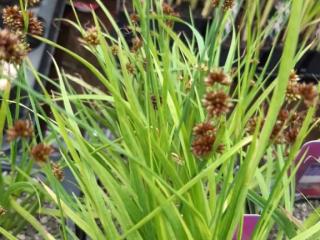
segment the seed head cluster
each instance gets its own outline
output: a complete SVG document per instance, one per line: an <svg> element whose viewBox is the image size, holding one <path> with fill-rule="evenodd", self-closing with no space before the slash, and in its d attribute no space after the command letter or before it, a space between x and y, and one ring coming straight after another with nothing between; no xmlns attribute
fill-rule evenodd
<svg viewBox="0 0 320 240"><path fill-rule="evenodd" d="M300 84L299 89L299 93L304 102L306 106L312 106L317 103L318 99L318 92L317 87L313 84L312 83L308 84L302 83L304 84Z"/></svg>
<svg viewBox="0 0 320 240"><path fill-rule="evenodd" d="M232 8L234 4L234 0L225 0L223 6L223 10L226 11L230 9L232 9Z"/></svg>
<svg viewBox="0 0 320 240"><path fill-rule="evenodd" d="M99 45L100 41L99 42L99 37L97 28L94 26L87 28L81 41L87 44L88 45L95 46Z"/></svg>
<svg viewBox="0 0 320 240"><path fill-rule="evenodd" d="M227 86L231 84L231 81L228 75L226 74L221 70L217 70L215 71L211 71L205 79L205 82L207 86L212 86L216 83L223 85L227 85Z"/></svg>
<svg viewBox="0 0 320 240"><path fill-rule="evenodd" d="M31 138L33 135L33 128L32 124L30 120L17 120L12 127L8 129L6 133L7 135L7 140L10 141L17 140L15 139L22 138Z"/></svg>
<svg viewBox="0 0 320 240"><path fill-rule="evenodd" d="M36 145L31 149L31 155L34 160L40 165L46 163L46 162L50 156L53 152L53 149L51 145L43 144L45 143L41 143Z"/></svg>
<svg viewBox="0 0 320 240"><path fill-rule="evenodd" d="M308 84L299 82L300 79L298 75L294 71L290 74L286 95L286 99L289 103L294 101L303 100L305 105L308 107L312 106L317 103L318 99L318 95L319 95L317 87L314 84L310 83Z"/></svg>
<svg viewBox="0 0 320 240"><path fill-rule="evenodd" d="M209 154L212 150L213 145L216 139L215 134L215 129L212 125L211 123L206 122L196 125L193 130L194 140L192 144L192 151L195 156L199 157L203 157Z"/></svg>
<svg viewBox="0 0 320 240"><path fill-rule="evenodd" d="M61 166L57 163L52 163L51 166L53 175L55 176L58 181L62 182L64 179L64 172Z"/></svg>
<svg viewBox="0 0 320 240"><path fill-rule="evenodd" d="M169 4L168 3L164 3L162 6L163 13L168 16L172 16L177 17L180 15L178 13L174 11L173 7ZM172 20L167 20L166 23L167 26L172 27L174 23Z"/></svg>
<svg viewBox="0 0 320 240"><path fill-rule="evenodd" d="M134 37L132 40L132 44L131 51L133 52L137 52L143 45L143 40L139 37Z"/></svg>
<svg viewBox="0 0 320 240"><path fill-rule="evenodd" d="M232 106L232 104L229 96L223 91L220 91L216 92L211 92L207 93L204 99L203 98L203 103L206 109L209 116L209 117L213 117L214 116L218 117L229 112L229 111Z"/></svg>
<svg viewBox="0 0 320 240"><path fill-rule="evenodd" d="M212 118L217 118L228 113L232 106L231 99L228 94L226 94L224 90L215 90L215 86L229 86L231 83L230 77L221 70L217 70L215 71L211 71L204 80L207 88L207 92L204 97L202 101L207 113L208 121L200 124L194 127L193 131L194 139L192 143L192 150L195 156L202 157L209 154L212 150L213 145L216 140L215 129L210 122ZM223 152L224 148L224 144L219 144L216 150L219 153Z"/></svg>
<svg viewBox="0 0 320 240"><path fill-rule="evenodd" d="M6 28L13 32L17 32L21 35L25 34L25 29L27 29L27 33L41 36L43 33L44 27L43 29L43 24L38 18L34 16L32 12L28 12L26 23L22 12L19 7L15 5L16 6L9 6L3 9L3 11L2 15L4 24Z"/></svg>
<svg viewBox="0 0 320 240"><path fill-rule="evenodd" d="M139 22L139 17L136 13L132 13L130 16L130 19L133 24L138 24Z"/></svg>
<svg viewBox="0 0 320 240"><path fill-rule="evenodd" d="M290 111L284 108L279 112L277 119L272 131L270 138L275 144L284 144L291 145L295 142L303 122L305 114L305 112L298 112ZM258 118L253 116L248 122L246 128L247 133L251 135L254 133L258 125ZM264 123L264 120L262 120L260 126L261 124L260 130Z"/></svg>
<svg viewBox="0 0 320 240"><path fill-rule="evenodd" d="M20 64L22 60L26 57L27 53L27 49L25 44L21 42L20 37L6 29L2 29L4 30L0 30L0 61L4 61L10 63L16 64Z"/></svg>

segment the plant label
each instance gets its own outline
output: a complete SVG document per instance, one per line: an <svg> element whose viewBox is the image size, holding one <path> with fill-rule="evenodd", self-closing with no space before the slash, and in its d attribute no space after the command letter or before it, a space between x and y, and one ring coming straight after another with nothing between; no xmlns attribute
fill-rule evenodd
<svg viewBox="0 0 320 240"><path fill-rule="evenodd" d="M244 240L251 240L251 237L256 226L258 221L259 221L260 217L260 215L256 214L246 214L244 215L242 231L242 235L241 239ZM238 234L239 229L238 229L233 238L233 240L238 240Z"/></svg>
<svg viewBox="0 0 320 240"><path fill-rule="evenodd" d="M300 163L301 164L297 172L296 176L297 192L309 198L320 198L320 141L310 141L303 145L296 159L296 163Z"/></svg>

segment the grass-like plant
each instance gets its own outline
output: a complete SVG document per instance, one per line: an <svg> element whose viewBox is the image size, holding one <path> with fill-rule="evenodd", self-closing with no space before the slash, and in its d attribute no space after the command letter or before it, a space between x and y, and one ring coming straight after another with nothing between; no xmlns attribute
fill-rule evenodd
<svg viewBox="0 0 320 240"><path fill-rule="evenodd" d="M309 47L296 49L303 17L301 0L293 0L283 53L278 69L268 73L268 60L262 70L257 69L261 41L271 32L271 26L255 31L255 15L259 1L251 1L246 10L246 52L241 51L242 35L233 28L231 44L225 63L220 67L221 45L225 37L225 23L233 19L230 11L221 11L208 30L207 36L203 38L192 25L184 23L193 30L193 39L187 39L172 30L172 24L181 21L168 6L164 8L161 1L133 1L136 14L127 18L133 42L129 45L126 37L101 1L96 0L114 28L111 34L93 11L95 26L85 30L79 22L67 21L82 33L81 43L98 60L98 67L67 49L41 37L37 38L68 53L90 71L105 88L105 92L78 77L66 73L54 62L58 75L57 82L47 79L56 87L55 91L47 92L39 75L30 67L40 85L42 93L37 92L20 82L20 87L29 91L31 101L47 103L51 111L50 116L38 105L34 105L34 111L46 121L52 135L56 140L62 159L74 175L82 196L72 196L66 192L48 165L42 167L50 183L42 183L42 188L58 206L58 211L47 209L47 213L56 217L61 223L63 239L77 239L66 223L69 218L92 239L232 239L236 233L240 239L244 213L258 213L262 216L251 239L267 239L275 226L278 230L276 239L308 239L318 235L320 227L316 213L303 224L292 216L295 193L294 178L298 165L294 159L307 134L315 125L314 118L318 97L318 90L315 86L299 83L297 74L291 73L297 61ZM74 84L82 87L83 92L75 92ZM302 114L297 111L302 106L307 106ZM275 38L272 46L276 46L279 38Z"/></svg>
<svg viewBox="0 0 320 240"><path fill-rule="evenodd" d="M0 158L0 236L9 239L14 239L25 226L29 222L29 226L35 228L44 239L54 239L35 217L41 207L44 196L37 188L39 175L39 170L33 169L35 161L40 161L46 159L46 150L51 152L51 148L44 145L37 145L38 140L43 140L37 115L30 108L35 104L28 96L28 92L23 91L21 85L33 88L29 84L28 64L27 55L30 49L26 41L27 33L37 33L42 30L42 26L35 17L28 12L25 1L20 1L21 9L17 6L4 8L3 13L3 17L5 28L0 30L0 80L1 84L0 91L0 145L1 147Z"/></svg>

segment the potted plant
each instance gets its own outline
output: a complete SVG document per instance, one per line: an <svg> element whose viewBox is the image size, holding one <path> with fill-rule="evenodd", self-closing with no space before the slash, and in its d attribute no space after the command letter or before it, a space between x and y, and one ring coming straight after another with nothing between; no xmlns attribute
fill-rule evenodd
<svg viewBox="0 0 320 240"><path fill-rule="evenodd" d="M83 195L79 198L68 195L53 178L49 178L49 183L42 183L43 189L57 205L59 209L92 239L232 239L236 233L239 240L244 213L261 215L253 232L252 239L267 239L273 227L278 227L277 238L305 239L314 236L319 231L318 218L313 215L304 225L292 216L295 193L294 180L297 169L295 158L305 138L318 121L314 118L318 103L319 90L316 86L299 82L299 76L292 71L306 48L298 45L301 24L303 3L298 0L292 1L290 18L286 30L284 45L279 69L274 70L276 77L274 81L269 82L268 63L258 71L255 59L259 54L265 33L247 27L246 52L241 51L243 33L233 29L230 34L224 31L224 22L212 21L205 39L192 27L193 37L184 42L172 28L177 16L163 15L163 5L157 1L133 1L137 17L129 20L134 40L131 47L127 42L125 35L100 0L96 0L111 22L116 36L109 34L94 13L95 26L87 28L74 24L82 35L81 44L96 57L100 64L99 68L67 49L41 37L35 37L68 53L89 69L109 92L105 93L75 76L66 73L55 64L58 75L58 91L52 94L41 88L43 96L31 91L33 98L45 100L50 106L52 116L44 115L50 130L60 143L59 148L66 166L70 168ZM221 43L230 35L232 36L226 60L222 67L219 63L221 56ZM76 93L72 84L77 84L83 88L83 93ZM246 9L248 25L252 19L252 9ZM223 19L229 19L230 14L222 12ZM298 112L300 106L306 106L306 112ZM37 112L41 112L41 106L36 106ZM253 7L260 2L254 0ZM235 62L238 69L232 69ZM275 45L281 40L274 39ZM106 134L105 129L113 134ZM151 5L154 11L150 13Z"/></svg>

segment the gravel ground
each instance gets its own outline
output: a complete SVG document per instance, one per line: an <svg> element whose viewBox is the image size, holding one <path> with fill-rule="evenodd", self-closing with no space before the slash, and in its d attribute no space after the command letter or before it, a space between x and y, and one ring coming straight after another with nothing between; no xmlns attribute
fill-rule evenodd
<svg viewBox="0 0 320 240"><path fill-rule="evenodd" d="M308 217L310 213L314 212L314 210L320 207L320 200L309 200L309 202L304 201L296 203L295 205L294 216L301 221L303 221Z"/></svg>
<svg viewBox="0 0 320 240"><path fill-rule="evenodd" d="M293 213L293 216L298 220L304 222L302 221L306 220L309 215L314 212L314 210L320 207L320 200L308 200L308 202L304 200L303 200L296 203L295 204L295 209ZM269 237L268 240L275 240L276 238L277 230L276 226L271 232Z"/></svg>

